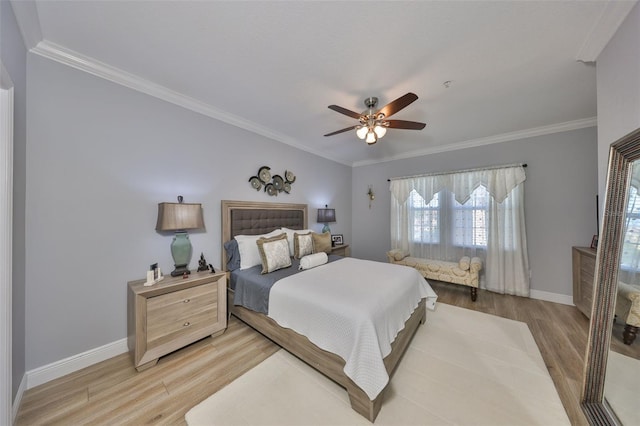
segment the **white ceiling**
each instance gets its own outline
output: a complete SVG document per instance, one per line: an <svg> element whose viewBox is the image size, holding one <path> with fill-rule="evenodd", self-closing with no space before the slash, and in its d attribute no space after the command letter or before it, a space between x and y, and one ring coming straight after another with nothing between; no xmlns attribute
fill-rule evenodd
<svg viewBox="0 0 640 426"><path fill-rule="evenodd" d="M271 138L348 165L358 165L594 125L596 113L596 76L593 61L635 2L631 1L363 1L256 1L29 1L17 0L12 3L25 39L32 51ZM410 91L420 98L392 118L427 122L424 131L391 130L376 145L368 146L351 131L327 138L323 134L356 124L356 120L327 109L331 103L359 112L365 110L363 100L371 95L380 98L379 107ZM443 82L452 81L448 89Z"/></svg>

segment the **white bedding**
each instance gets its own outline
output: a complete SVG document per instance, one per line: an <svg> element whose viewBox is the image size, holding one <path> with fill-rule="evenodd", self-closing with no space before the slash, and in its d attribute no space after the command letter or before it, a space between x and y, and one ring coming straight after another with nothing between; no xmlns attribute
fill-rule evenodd
<svg viewBox="0 0 640 426"><path fill-rule="evenodd" d="M340 260L319 266L280 280L271 289L269 299L269 316L281 326L291 329L305 336L318 347L338 355L345 360L344 372L373 400L384 388L389 380L383 360L391 351L391 344L422 298L427 298L427 308L434 309L437 295L416 269L405 266L350 258Z"/></svg>

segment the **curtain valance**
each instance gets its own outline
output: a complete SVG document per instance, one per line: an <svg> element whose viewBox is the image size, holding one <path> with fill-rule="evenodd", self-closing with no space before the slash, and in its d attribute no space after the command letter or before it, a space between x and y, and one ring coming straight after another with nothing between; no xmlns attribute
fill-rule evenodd
<svg viewBox="0 0 640 426"><path fill-rule="evenodd" d="M390 182L390 190L399 203L404 203L414 189L428 203L436 193L446 189L454 194L456 200L462 205L468 200L475 189L480 185L484 186L494 199L500 204L516 186L525 181L526 177L524 167L519 165L496 168L438 174L395 179Z"/></svg>

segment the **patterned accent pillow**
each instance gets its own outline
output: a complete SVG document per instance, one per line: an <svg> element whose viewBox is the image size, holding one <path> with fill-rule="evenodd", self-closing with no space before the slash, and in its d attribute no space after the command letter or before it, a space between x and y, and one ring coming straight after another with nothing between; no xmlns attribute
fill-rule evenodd
<svg viewBox="0 0 640 426"><path fill-rule="evenodd" d="M294 242L295 240L294 235L295 233L302 234L306 234L312 232L312 230L308 229L300 230L288 229L290 228L282 227L281 231L286 233L289 243L290 252L291 256L295 256L295 249Z"/></svg>
<svg viewBox="0 0 640 426"><path fill-rule="evenodd" d="M312 233L313 253L324 252L331 255L331 250L332 246L331 241L331 236L330 232L326 232L321 234L316 233Z"/></svg>
<svg viewBox="0 0 640 426"><path fill-rule="evenodd" d="M289 247L287 239L287 235L284 233L278 236L270 238L260 238L256 241L262 262L262 269L261 274L266 274L282 268L291 267L291 260L289 251Z"/></svg>
<svg viewBox="0 0 640 426"><path fill-rule="evenodd" d="M242 270L250 268L256 265L261 265L261 258L256 243L260 237L268 238L281 235L281 231L277 229L267 234L257 235L237 235L233 238L237 241L240 255L240 269Z"/></svg>
<svg viewBox="0 0 640 426"><path fill-rule="evenodd" d="M305 256L313 253L313 248L312 233L302 234L294 233L294 256L296 259L300 259Z"/></svg>

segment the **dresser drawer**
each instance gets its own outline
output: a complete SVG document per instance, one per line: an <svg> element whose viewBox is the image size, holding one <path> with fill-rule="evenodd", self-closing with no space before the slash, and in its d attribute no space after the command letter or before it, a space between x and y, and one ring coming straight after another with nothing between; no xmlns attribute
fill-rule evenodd
<svg viewBox="0 0 640 426"><path fill-rule="evenodd" d="M194 287L150 298L147 304L147 339L150 347L163 343L163 341L175 338L175 333L191 332L198 328L205 327L216 322L218 313L217 308L218 290L215 282Z"/></svg>
<svg viewBox="0 0 640 426"><path fill-rule="evenodd" d="M592 279L595 269L595 258L587 256L582 256L581 259L581 263L580 267L582 272L585 275L589 275Z"/></svg>

